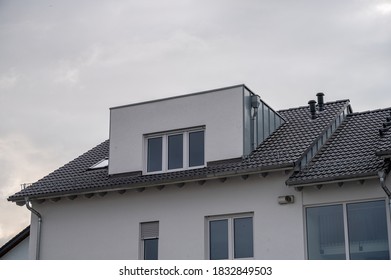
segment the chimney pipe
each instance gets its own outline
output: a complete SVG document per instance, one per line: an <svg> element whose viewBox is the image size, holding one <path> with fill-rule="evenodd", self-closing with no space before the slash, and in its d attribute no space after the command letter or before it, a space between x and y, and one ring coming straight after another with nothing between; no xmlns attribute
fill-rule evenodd
<svg viewBox="0 0 391 280"><path fill-rule="evenodd" d="M316 102L315 100L311 100L308 102L311 115L311 119L316 119Z"/></svg>
<svg viewBox="0 0 391 280"><path fill-rule="evenodd" d="M323 111L324 109L324 93L320 92L316 94L318 102L319 111Z"/></svg>

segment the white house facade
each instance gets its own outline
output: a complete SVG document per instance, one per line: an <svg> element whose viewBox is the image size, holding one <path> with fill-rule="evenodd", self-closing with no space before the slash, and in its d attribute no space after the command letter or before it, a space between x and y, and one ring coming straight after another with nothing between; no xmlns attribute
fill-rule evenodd
<svg viewBox="0 0 391 280"><path fill-rule="evenodd" d="M29 258L34 259L292 259L390 259L391 228L389 178L391 150L391 108L361 113L353 113L348 99L325 103L323 94L317 94L317 101L310 101L308 106L275 111L243 84L199 93L112 108L110 112L110 139L104 142L30 186L11 196L9 200L27 208L32 212L29 248Z"/></svg>

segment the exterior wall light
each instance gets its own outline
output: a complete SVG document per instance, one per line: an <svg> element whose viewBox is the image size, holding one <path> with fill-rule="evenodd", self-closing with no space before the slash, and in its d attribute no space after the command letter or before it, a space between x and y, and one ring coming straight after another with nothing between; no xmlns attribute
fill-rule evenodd
<svg viewBox="0 0 391 280"><path fill-rule="evenodd" d="M291 204L294 203L294 195L287 195L285 196L279 196L278 199L278 204L283 205L287 204Z"/></svg>

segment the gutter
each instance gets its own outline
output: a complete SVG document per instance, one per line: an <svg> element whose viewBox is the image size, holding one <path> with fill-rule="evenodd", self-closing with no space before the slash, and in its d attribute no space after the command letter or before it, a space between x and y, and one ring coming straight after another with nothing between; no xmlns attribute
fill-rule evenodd
<svg viewBox="0 0 391 280"><path fill-rule="evenodd" d="M380 184L382 188L385 192L389 199L391 199L391 192L388 188L385 183L386 179L386 175L384 171L379 171L378 174L380 182ZM390 205L391 207L391 202Z"/></svg>
<svg viewBox="0 0 391 280"><path fill-rule="evenodd" d="M35 259L38 260L40 259L40 249L41 233L42 217L40 213L32 207L28 197L26 197L25 200L27 209L32 212L32 213L38 217L38 226L37 231L36 250L36 254Z"/></svg>
<svg viewBox="0 0 391 280"><path fill-rule="evenodd" d="M82 195L94 193L107 192L136 189L142 187L152 187L182 183L196 182L203 180L210 180L231 177L250 175L261 173L267 173L279 171L293 170L294 166L294 163L286 163L284 164L247 168L239 170L219 171L215 172L211 171L208 174L204 173L200 175L187 176L180 178L177 177L173 178L163 178L148 182L141 181L136 183L126 182L127 177L118 179L125 179L125 182L118 182L110 183L110 179L106 180L104 185L97 187L87 187L66 191L52 193L46 192L47 193L30 194L28 198L22 195L18 196L13 195L8 198L8 201L14 202L21 206L27 203L30 199L37 200L42 200L54 198L65 197L72 195Z"/></svg>
<svg viewBox="0 0 391 280"><path fill-rule="evenodd" d="M377 176L371 172L372 173L361 174L364 176L360 177L353 177L354 175L337 176L328 178L321 178L309 180L302 180L304 179L296 180L288 179L285 184L290 187L303 187L320 185L338 183L342 183L347 182L364 180L375 179L380 178Z"/></svg>

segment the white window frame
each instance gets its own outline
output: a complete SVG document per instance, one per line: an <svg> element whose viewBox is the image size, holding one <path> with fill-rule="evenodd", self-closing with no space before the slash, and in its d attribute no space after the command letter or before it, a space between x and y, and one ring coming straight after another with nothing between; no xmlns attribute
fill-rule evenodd
<svg viewBox="0 0 391 280"><path fill-rule="evenodd" d="M308 244L307 221L307 217L306 210L307 208L320 207L327 206L342 205L342 210L344 226L344 230L345 252L346 260L350 260L350 250L349 239L348 224L348 220L347 205L350 204L360 203L367 202L384 201L385 205L388 236L389 254L391 259L391 213L386 209L389 209L390 201L388 198L372 198L374 199L360 200L349 201L341 202L329 203L321 204L305 205L303 213L304 217L304 221L305 251L305 256L307 260L309 259L308 250Z"/></svg>
<svg viewBox="0 0 391 280"><path fill-rule="evenodd" d="M139 259L141 260L145 260L144 249L144 244L145 240L157 239L158 245L158 260L159 258L159 229L160 225L159 221L150 221L148 222L141 222L139 225L139 237L140 235L139 244ZM155 235L151 236L143 237L142 234L142 226L143 224L147 224L150 223L157 224L157 232Z"/></svg>
<svg viewBox="0 0 391 280"><path fill-rule="evenodd" d="M243 260L249 260L254 259L255 252L254 243L255 239L254 226L254 212L248 212L246 213L231 214L225 215L221 215L205 216L205 232L206 240L205 253L206 259L210 260L210 222L213 221L224 220L228 220L228 260L234 260L232 259ZM238 218L252 218L253 236L253 257L245 258L234 258L234 241L235 243L234 234L234 220Z"/></svg>
<svg viewBox="0 0 391 280"><path fill-rule="evenodd" d="M183 129L179 130L175 130L164 132L144 135L144 174L153 174L179 171L189 169L193 169L205 167L205 127L195 127L193 128ZM189 166L189 134L195 132L200 132L204 132L204 163L201 165L193 166ZM183 165L181 168L171 169L168 168L168 137L175 135L183 135ZM148 172L148 140L154 138L159 138L160 136L162 139L162 170Z"/></svg>

